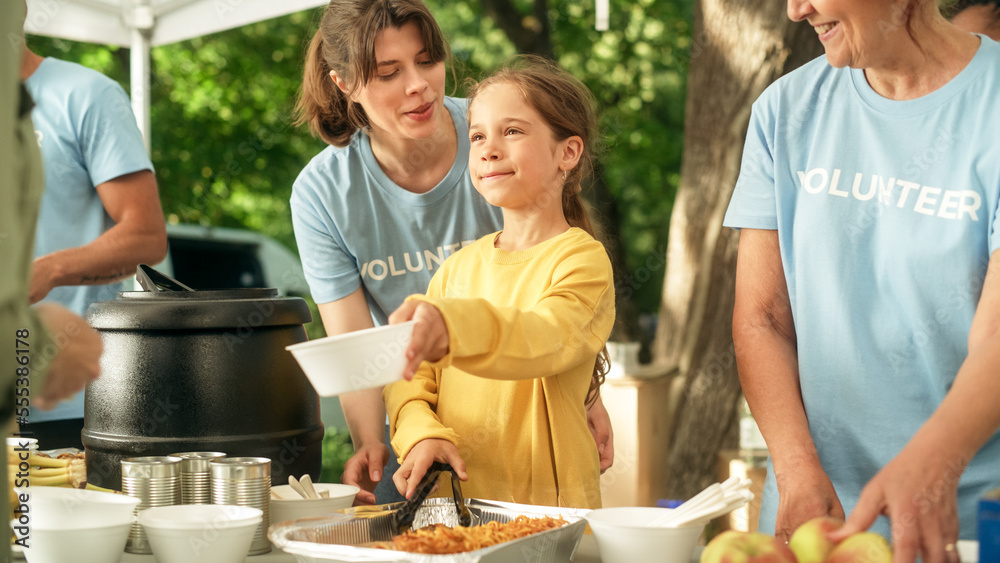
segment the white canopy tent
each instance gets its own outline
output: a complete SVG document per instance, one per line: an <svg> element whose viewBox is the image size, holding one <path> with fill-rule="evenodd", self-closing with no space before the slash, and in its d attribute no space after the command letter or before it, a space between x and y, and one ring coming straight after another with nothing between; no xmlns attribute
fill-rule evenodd
<svg viewBox="0 0 1000 563"><path fill-rule="evenodd" d="M326 0L27 0L28 12L25 27L27 33L79 41L127 47L131 48L131 92L132 106L148 152L150 147L150 66L150 47L173 43L324 5Z"/></svg>
<svg viewBox="0 0 1000 563"><path fill-rule="evenodd" d="M131 48L131 92L132 106L148 152L150 147L150 79L149 64L151 47L173 43L327 4L328 0L27 0L28 12L25 27L27 33ZM606 30L608 26L609 0L596 0L596 29Z"/></svg>

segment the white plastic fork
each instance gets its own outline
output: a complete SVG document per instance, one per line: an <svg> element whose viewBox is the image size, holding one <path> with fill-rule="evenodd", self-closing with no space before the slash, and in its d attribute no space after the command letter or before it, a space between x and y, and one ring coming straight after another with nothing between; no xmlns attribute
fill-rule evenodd
<svg viewBox="0 0 1000 563"><path fill-rule="evenodd" d="M672 511L650 522L649 527L678 527L689 524L707 521L741 507L754 498L753 494L749 492L750 480L734 476L721 483L714 483Z"/></svg>

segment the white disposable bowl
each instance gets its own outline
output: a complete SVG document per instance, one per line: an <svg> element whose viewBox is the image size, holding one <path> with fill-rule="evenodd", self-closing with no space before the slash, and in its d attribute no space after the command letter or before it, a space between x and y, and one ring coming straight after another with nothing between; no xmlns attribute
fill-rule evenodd
<svg viewBox="0 0 1000 563"><path fill-rule="evenodd" d="M593 510L584 515L595 536L603 563L634 563L644 561L655 561L659 563L688 563L695 548L704 526L700 525L677 528L647 527L647 523L669 512L673 509L651 507L616 507Z"/></svg>
<svg viewBox="0 0 1000 563"><path fill-rule="evenodd" d="M262 510L252 507L232 505L213 505L177 505L149 508L139 512L139 522L145 527L152 527L164 529L202 529L207 527L220 528L240 527L254 522L259 523L262 519Z"/></svg>
<svg viewBox="0 0 1000 563"><path fill-rule="evenodd" d="M88 528L81 527L69 529L48 529L36 527L33 523L28 523L29 533L27 541L27 547L22 549L27 563L65 563L71 561L75 563L117 563L122 556L132 524L132 518L127 519L114 524L101 524ZM11 523L12 527L20 525L16 520Z"/></svg>
<svg viewBox="0 0 1000 563"><path fill-rule="evenodd" d="M125 495L82 489L55 487L34 486L14 489L20 505L23 496L27 496L28 513L32 530L44 529L48 530L84 528L89 529L106 525L116 525L126 521L131 522L134 510L141 501L137 498Z"/></svg>
<svg viewBox="0 0 1000 563"><path fill-rule="evenodd" d="M256 508L227 505L177 505L151 508L139 512L138 520L145 530L151 549L158 563L241 563L247 558L254 535L263 518L263 512Z"/></svg>
<svg viewBox="0 0 1000 563"><path fill-rule="evenodd" d="M403 323L372 328L318 339L286 347L293 355L318 394L325 397L381 386L401 380L406 361L405 352L411 337L415 321L408 321Z"/></svg>
<svg viewBox="0 0 1000 563"><path fill-rule="evenodd" d="M269 519L271 524L291 520L296 520L302 518L326 515L335 510L352 507L356 495L360 489L352 485L329 483L313 483L317 493L327 490L330 498L310 499L301 498L289 485L274 486L270 489L288 500L271 498L269 509Z"/></svg>

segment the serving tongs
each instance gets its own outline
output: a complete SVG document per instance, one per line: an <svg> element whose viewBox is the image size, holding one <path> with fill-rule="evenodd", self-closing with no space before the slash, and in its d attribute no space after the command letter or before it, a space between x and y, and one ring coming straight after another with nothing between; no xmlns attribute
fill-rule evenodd
<svg viewBox="0 0 1000 563"><path fill-rule="evenodd" d="M156 293L164 291L186 291L190 292L195 290L175 279L160 272L145 264L138 264L136 274L136 279L142 288L147 292Z"/></svg>
<svg viewBox="0 0 1000 563"><path fill-rule="evenodd" d="M460 479L450 464L442 462L434 462L430 467L416 488L410 499L393 515L393 528L401 534L410 530L417 512L435 485L441 472L449 472L451 476L451 482L454 502L458 517L458 523L463 526L470 526L472 522L472 515L466 504L461 490Z"/></svg>

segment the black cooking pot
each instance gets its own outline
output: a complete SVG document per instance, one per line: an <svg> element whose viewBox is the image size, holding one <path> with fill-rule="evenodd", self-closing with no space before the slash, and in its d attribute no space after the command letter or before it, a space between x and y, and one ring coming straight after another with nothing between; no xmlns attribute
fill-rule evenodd
<svg viewBox="0 0 1000 563"><path fill-rule="evenodd" d="M120 461L129 457L166 454L188 451L219 451L231 456L260 456L272 459L272 483L285 484L289 475L309 474L317 482L319 478L323 432L318 396L285 346L307 340L303 324L312 321L308 306L301 298L278 297L276 289L241 289L196 291L143 265L136 276L146 291L119 292L117 299L92 304L88 310L87 321L100 332L104 346L100 377L86 387L83 439L89 483L119 491L121 483Z"/></svg>

